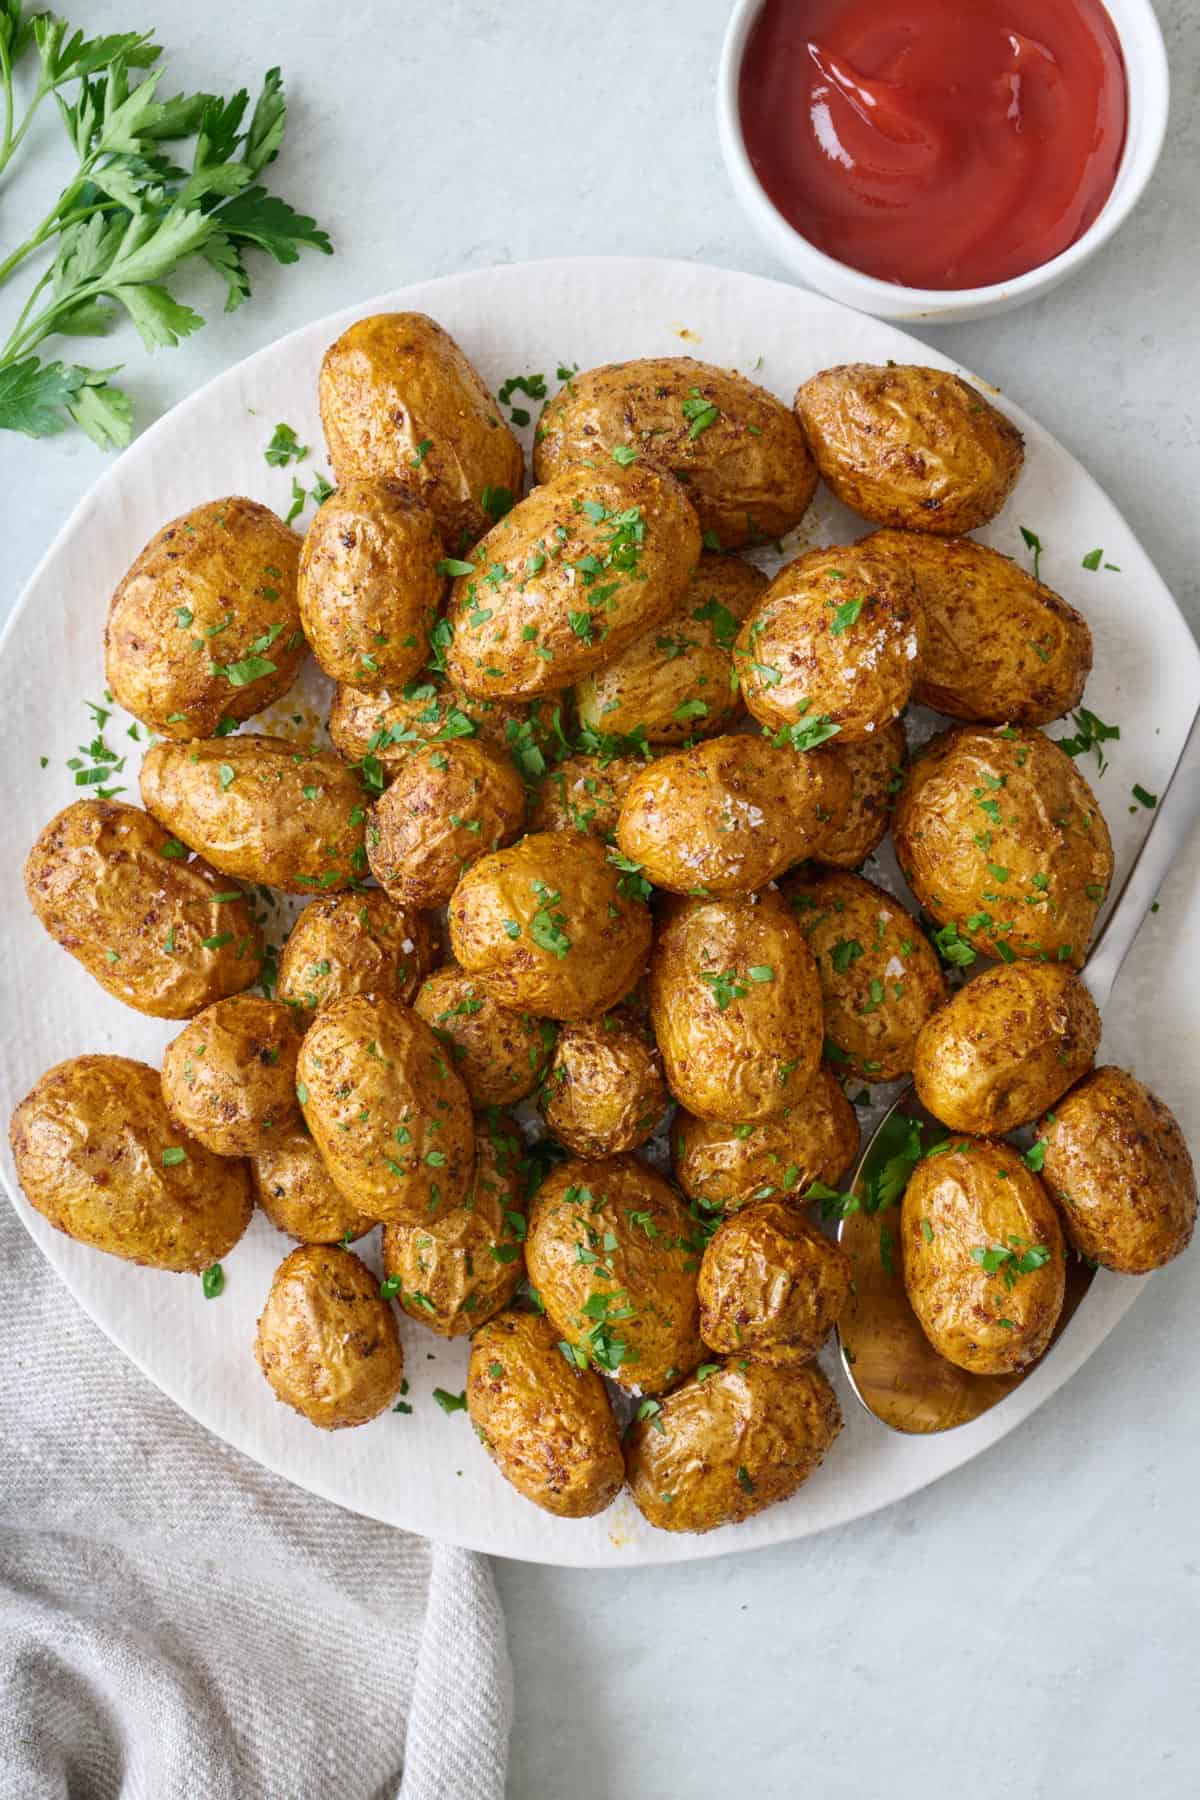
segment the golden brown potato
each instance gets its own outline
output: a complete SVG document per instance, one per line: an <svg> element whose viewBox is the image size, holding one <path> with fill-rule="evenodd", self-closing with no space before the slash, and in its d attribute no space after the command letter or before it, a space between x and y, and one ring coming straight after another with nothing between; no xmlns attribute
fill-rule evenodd
<svg viewBox="0 0 1200 1800"><path fill-rule="evenodd" d="M501 1005L555 1019L586 1019L607 1011L631 990L645 968L652 931L648 907L607 859L603 844L580 833L531 833L512 847L483 858L463 877L448 906L451 947L458 961Z"/></svg>
<svg viewBox="0 0 1200 1800"><path fill-rule="evenodd" d="M526 805L524 788L513 762L503 751L479 739L467 738L415 749L371 811L366 830L367 857L373 874L394 902L409 908L435 908L446 904L463 874L482 857L513 841L523 827Z"/></svg>
<svg viewBox="0 0 1200 1800"><path fill-rule="evenodd" d="M80 800L64 809L44 828L25 862L25 888L31 907L54 940L71 953L112 996L150 1017L188 1018L208 1004L244 989L259 979L263 961L262 936L245 896L200 858L189 858L155 819L141 809L116 801Z"/></svg>
<svg viewBox="0 0 1200 1800"><path fill-rule="evenodd" d="M282 1136L271 1134L270 1142L249 1160L256 1199L273 1226L302 1243L331 1244L358 1239L376 1224L348 1203L331 1180L311 1137L302 1123Z"/></svg>
<svg viewBox="0 0 1200 1800"><path fill-rule="evenodd" d="M923 619L915 582L899 560L878 558L858 547L833 547L806 552L782 569L745 620L735 644L734 663L749 713L772 731L801 732L820 742L815 732L835 726L841 743L854 744L869 740L902 712L911 694L923 638Z"/></svg>
<svg viewBox="0 0 1200 1800"><path fill-rule="evenodd" d="M1039 1137L1045 1144L1043 1176L1051 1195L1060 1203L1068 1239L1081 1255L1119 1273L1144 1274L1167 1263L1186 1248L1193 1234L1197 1210L1197 1186L1193 1163L1180 1126L1167 1106L1131 1074L1109 1064L1088 1075L1040 1122Z"/></svg>
<svg viewBox="0 0 1200 1800"><path fill-rule="evenodd" d="M683 490L671 476L637 465L624 469L611 462L605 468L571 468L533 492L496 526L473 554L474 572L456 576L445 615L454 635L445 655L450 679L467 692L487 697L529 698L569 686L677 611L701 552L699 527Z"/></svg>
<svg viewBox="0 0 1200 1800"><path fill-rule="evenodd" d="M649 994L652 1021L671 1091L683 1107L703 1118L755 1122L784 1114L815 1077L821 1054L823 1030L819 978L802 932L777 890L735 900L688 900L672 903L662 914L652 959Z"/></svg>
<svg viewBox="0 0 1200 1800"><path fill-rule="evenodd" d="M414 492L434 512L448 552L455 554L481 536L521 491L525 463L521 448L475 368L447 331L423 313L406 312L372 315L354 322L325 353L319 377L319 404L332 467L338 484L356 477L397 480Z"/></svg>
<svg viewBox="0 0 1200 1800"><path fill-rule="evenodd" d="M435 966L441 952L436 922L427 914L398 907L380 890L368 889L356 893L335 895L314 901L300 913L279 957L277 996L302 1013L314 1013L351 993L377 994L412 1005L427 972Z"/></svg>
<svg viewBox="0 0 1200 1800"><path fill-rule="evenodd" d="M380 1296L379 1283L363 1262L345 1247L311 1244L292 1250L277 1270L259 1322L254 1353L277 1398L323 1430L363 1425L390 1407L400 1392L403 1379L403 1354L394 1311Z"/></svg>
<svg viewBox="0 0 1200 1800"><path fill-rule="evenodd" d="M821 475L837 498L862 517L880 525L955 537L986 524L1000 511L1015 483L1025 455L1019 430L973 386L947 371L908 365L852 364L826 370L807 381L796 395L796 410Z"/></svg>
<svg viewBox="0 0 1200 1800"><path fill-rule="evenodd" d="M467 1192L473 1166L474 1140L470 1102L465 1088L429 1027L410 1008L379 996L350 995L320 1012L304 1037L297 1066L297 1093L306 1121L334 1184L359 1211L380 1221L427 1221L459 1204Z"/></svg>
<svg viewBox="0 0 1200 1800"><path fill-rule="evenodd" d="M811 1223L798 1208L784 1200L767 1199L723 1222L706 1245L698 1277L701 1337L706 1345L724 1355L756 1357L786 1347L792 1362L815 1355L835 1325L850 1292L853 1268L846 1253Z"/></svg>
<svg viewBox="0 0 1200 1800"><path fill-rule="evenodd" d="M446 579L439 567L445 552L434 514L410 491L394 481L362 478L347 481L319 508L305 536L299 567L298 604L304 631L320 666L333 679L373 691L404 684L417 675L429 652L429 636L444 597Z"/></svg>
<svg viewBox="0 0 1200 1800"><path fill-rule="evenodd" d="M334 747L351 763L367 762L380 788L401 768L415 745L473 736L508 749L521 771L532 778L541 774L557 740L553 722L556 711L561 715L561 695L551 694L529 702L481 699L467 694L432 676L395 689L370 692L343 684L336 686L327 725Z"/></svg>
<svg viewBox="0 0 1200 1800"><path fill-rule="evenodd" d="M296 1062L304 1030L292 1009L283 1003L251 995L238 995L217 1002L196 1016L166 1048L163 1058L163 1098L175 1123L220 1156L248 1156L281 1139L300 1122L296 1092Z"/></svg>
<svg viewBox="0 0 1200 1800"><path fill-rule="evenodd" d="M1079 704L1092 663L1092 636L1084 618L1059 596L998 552L966 538L940 539L921 532L884 530L863 539L862 549L907 571L915 580L925 625L913 689L914 700L955 718L976 722L1040 725L1060 717Z"/></svg>
<svg viewBox="0 0 1200 1800"><path fill-rule="evenodd" d="M844 744L839 736L825 747L825 754L843 762L849 772L852 785L848 808L839 823L821 838L820 855L823 864L856 870L878 847L888 831L894 795L901 782L907 758L907 746L903 724L898 719L863 742Z"/></svg>
<svg viewBox="0 0 1200 1800"><path fill-rule="evenodd" d="M837 1047L849 1068L862 1077L886 1082L912 1069L917 1033L946 998L946 984L937 956L915 920L883 889L852 872L813 869L790 876L782 891L815 957L823 1001L825 1037Z"/></svg>
<svg viewBox="0 0 1200 1800"><path fill-rule="evenodd" d="M530 828L536 831L576 830L611 843L625 793L646 764L646 759L634 756L620 756L606 759L600 755L578 754L563 759L548 771L538 787L530 812Z"/></svg>
<svg viewBox="0 0 1200 1800"><path fill-rule="evenodd" d="M143 804L174 836L227 875L296 893L344 889L367 872L363 838L366 813L364 792L357 776L334 752L303 747L282 738L245 734L181 745L159 742L148 751L139 773Z"/></svg>
<svg viewBox="0 0 1200 1800"><path fill-rule="evenodd" d="M446 1048L475 1108L513 1105L528 1096L538 1084L555 1046L556 1029L552 1022L501 1006L485 989L455 963L449 963L434 971L422 986L412 1005Z"/></svg>
<svg viewBox="0 0 1200 1800"><path fill-rule="evenodd" d="M935 1351L957 1366L980 1375L1017 1373L1029 1367L1047 1348L1062 1308L1065 1284L1065 1251L1059 1218L1041 1181L1008 1144L971 1137L919 1162L904 1193L900 1229L905 1290L918 1322Z"/></svg>
<svg viewBox="0 0 1200 1800"><path fill-rule="evenodd" d="M770 1505L789 1498L818 1467L842 1428L837 1396L816 1364L784 1369L760 1360L731 1358L708 1373L698 1373L663 1399L658 1412L636 1422L625 1441L626 1473L633 1500L651 1525L669 1531L701 1532L744 1521Z"/></svg>
<svg viewBox="0 0 1200 1800"><path fill-rule="evenodd" d="M384 1271L404 1312L442 1337L456 1337L471 1332L510 1302L524 1276L523 1244L527 1222L521 1188L522 1149L520 1133L513 1120L493 1111L487 1121L477 1119L475 1170L471 1188L462 1204L428 1222L390 1222L382 1230Z"/></svg>
<svg viewBox="0 0 1200 1800"><path fill-rule="evenodd" d="M617 843L624 856L638 863L653 885L678 893L732 897L754 893L796 863L817 852L827 830L841 825L849 804L852 780L845 764L818 751L802 754L788 747L776 748L762 738L737 735L716 738L686 750L666 755L647 767L628 788L618 822Z"/></svg>
<svg viewBox="0 0 1200 1800"><path fill-rule="evenodd" d="M618 738L640 733L649 744L676 744L726 731L743 711L739 688L733 675L732 648L742 619L768 588L767 577L752 565L732 556L704 554L692 575L676 615L635 640L625 650L585 676L575 690L580 721L593 731Z"/></svg>
<svg viewBox="0 0 1200 1800"><path fill-rule="evenodd" d="M660 357L610 364L573 376L545 406L538 425L534 458L536 480L546 483L572 464L589 463L604 467L618 445L676 476L685 486L703 528L727 551L782 536L800 521L813 497L818 477L801 430L786 406L768 391L735 372L686 357Z"/></svg>
<svg viewBox="0 0 1200 1800"><path fill-rule="evenodd" d="M636 1148L652 1135L670 1101L657 1044L643 1019L626 1006L597 1019L567 1023L559 1031L553 1060L542 1084L538 1107L550 1131L578 1156L593 1160Z"/></svg>
<svg viewBox="0 0 1200 1800"><path fill-rule="evenodd" d="M893 833L898 861L916 897L943 930L935 938L954 961L970 963L971 951L1000 958L1048 958L1081 965L1113 872L1113 854L1108 829L1091 789L1072 760L1036 728L962 728L939 734L915 758L896 799Z"/></svg>
<svg viewBox="0 0 1200 1800"><path fill-rule="evenodd" d="M223 1159L180 1132L165 1110L158 1071L141 1062L110 1055L85 1055L65 1061L49 1069L15 1110L9 1136L19 1182L31 1205L67 1236L126 1260L169 1271L200 1273L234 1248L250 1220L253 1205L246 1163Z"/></svg>
<svg viewBox="0 0 1200 1800"><path fill-rule="evenodd" d="M832 1068L822 1061L815 1076L784 1113L757 1123L732 1124L702 1119L681 1111L672 1128L675 1179L688 1197L711 1209L732 1213L749 1204L778 1195L804 1196L814 1182L837 1188L858 1152L860 1137L856 1114Z"/></svg>
<svg viewBox="0 0 1200 1800"><path fill-rule="evenodd" d="M953 1129L984 1136L1001 1136L1036 1119L1091 1068L1101 1036L1101 1018L1092 997L1072 970L1060 964L1018 962L984 971L927 1020L918 1035L913 1058L914 1084L922 1105Z"/></svg>
<svg viewBox="0 0 1200 1800"><path fill-rule="evenodd" d="M211 738L224 718L242 722L277 700L291 687L307 652L297 604L298 538L272 511L254 501L233 496L198 507L165 525L140 553L113 593L105 631L106 680L117 702L159 735L178 739Z"/></svg>
<svg viewBox="0 0 1200 1800"><path fill-rule="evenodd" d="M559 1348L555 1329L541 1315L510 1310L487 1322L473 1336L466 1389L468 1412L478 1437L505 1479L525 1497L551 1514L573 1518L592 1516L607 1509L623 1485L624 1468L619 1435L603 1381L593 1370L568 1364Z"/></svg>

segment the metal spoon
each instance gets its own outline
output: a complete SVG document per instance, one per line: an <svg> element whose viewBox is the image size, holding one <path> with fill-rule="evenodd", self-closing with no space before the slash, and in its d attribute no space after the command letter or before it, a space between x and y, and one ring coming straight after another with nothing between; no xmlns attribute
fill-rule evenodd
<svg viewBox="0 0 1200 1800"><path fill-rule="evenodd" d="M860 1403L890 1429L906 1433L937 1433L972 1421L1008 1395L1029 1373L998 1377L974 1376L943 1359L927 1340L907 1300L887 1209L862 1209L843 1216L837 1236L854 1264L854 1289L837 1331L846 1373ZM1110 997L1116 978L1165 878L1200 817L1200 716L1198 712L1155 817L1101 932L1081 978L1101 1010ZM893 1163L889 1187L902 1189L922 1132L925 1147L946 1136L946 1128L921 1106L911 1086L884 1116L859 1163L850 1190L863 1200L870 1181L886 1178L889 1161ZM1049 1356L1091 1284L1093 1269L1074 1256L1068 1262L1065 1301L1054 1337L1044 1355Z"/></svg>

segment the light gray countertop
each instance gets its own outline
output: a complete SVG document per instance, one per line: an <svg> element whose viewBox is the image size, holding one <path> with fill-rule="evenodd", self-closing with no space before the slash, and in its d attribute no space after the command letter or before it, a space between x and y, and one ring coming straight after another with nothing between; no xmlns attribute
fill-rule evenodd
<svg viewBox="0 0 1200 1800"><path fill-rule="evenodd" d="M1200 1560L1195 1523L1200 1476L1200 1333L1195 1260L1169 1268L1082 1372L1020 1430L964 1470L885 1514L804 1543L684 1568L596 1574L500 1564L518 1694L510 1790L517 1800L657 1800L746 1792L758 1800L914 1800L928 1790L986 1800L1084 1800L1135 1789L1144 1800L1183 1800L1197 1791ZM285 270L257 261L255 301L231 321L211 290L210 326L179 349L148 358L121 342L144 422L282 331L354 301L425 276L541 256L609 252L678 256L781 276L737 211L717 153L711 93L728 0L673 0L599 7L576 0L446 0L421 10L400 0L296 0L205 9L165 0L131 13L125 0L89 0L88 29L122 29L152 16L172 54L164 89L230 87L278 61L292 97L291 132L274 184L332 231L338 253ZM1023 404L1080 457L1124 511L1194 623L1200 625L1197 546L1200 239L1200 13L1190 0L1160 0L1176 96L1165 157L1138 214L1082 275L1031 309L930 335ZM89 443L73 435L41 444L0 437L6 533L0 611L5 613L67 513L104 464ZM51 178L42 165L0 207L6 244ZM54 144L58 125L47 115L36 145Z"/></svg>

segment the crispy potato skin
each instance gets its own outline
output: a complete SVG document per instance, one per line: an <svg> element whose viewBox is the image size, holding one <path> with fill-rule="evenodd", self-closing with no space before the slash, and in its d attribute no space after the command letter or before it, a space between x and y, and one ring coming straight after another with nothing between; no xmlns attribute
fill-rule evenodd
<svg viewBox="0 0 1200 1800"><path fill-rule="evenodd" d="M817 486L817 472L796 420L775 396L737 373L684 356L612 363L572 377L545 405L538 426L533 464L538 482L550 481L571 465L590 460L604 467L614 446L624 444L636 450L640 460L670 471L682 481L704 531L714 531L727 551L783 535L803 518ZM717 409L708 422L705 407Z"/></svg>
<svg viewBox="0 0 1200 1800"><path fill-rule="evenodd" d="M79 800L56 815L40 834L25 864L25 888L31 907L52 938L65 949L114 997L150 1017L187 1019L207 1005L246 988L258 979L263 961L262 936L245 898L203 860L163 856L170 836L156 820L137 807L114 801Z"/></svg>
<svg viewBox="0 0 1200 1800"><path fill-rule="evenodd" d="M404 764L414 747L422 742L474 736L519 755L523 749L540 751L544 759L550 754L554 738L551 716L563 697L552 693L527 704L517 701L486 700L471 696L432 676L396 689L371 692L342 683L336 686L327 725L332 743L346 760L356 764L371 755L379 765L385 779L391 779Z"/></svg>
<svg viewBox="0 0 1200 1800"><path fill-rule="evenodd" d="M448 551L454 555L488 531L492 516L484 506L485 493L519 495L525 470L522 450L479 374L448 332L425 314L408 312L372 315L356 321L325 353L319 377L319 404L332 466L338 485L355 477L398 480L433 511Z"/></svg>
<svg viewBox="0 0 1200 1800"><path fill-rule="evenodd" d="M468 1190L474 1159L474 1137L468 1093L429 1027L408 1006L377 996L351 995L320 1012L303 1039L297 1066L298 1092L307 1125L335 1185L356 1209L375 1220L425 1222L460 1203Z"/></svg>
<svg viewBox="0 0 1200 1800"><path fill-rule="evenodd" d="M248 734L181 745L160 742L149 749L140 770L141 795L146 808L173 834L224 874L294 893L342 890L365 872L365 797L357 775L333 752L305 748L282 738ZM228 781L221 771L233 771Z"/></svg>
<svg viewBox="0 0 1200 1800"><path fill-rule="evenodd" d="M611 462L606 468L568 468L552 482L536 489L489 532L474 554L475 574L454 579L446 614L455 634L445 656L450 679L466 691L484 697L527 699L571 685L677 611L701 552L700 529L682 487L670 476L639 464L623 470Z"/></svg>
<svg viewBox="0 0 1200 1800"><path fill-rule="evenodd" d="M698 1277L701 1335L704 1343L720 1354L751 1357L785 1347L792 1363L816 1354L839 1317L851 1290L852 1266L846 1253L786 1200L767 1199L723 1222L706 1245Z"/></svg>
<svg viewBox="0 0 1200 1800"><path fill-rule="evenodd" d="M383 1271L400 1282L397 1300L408 1315L438 1335L451 1338L472 1332L510 1302L525 1273L522 1245L525 1209L520 1186L521 1140L519 1129L510 1118L494 1114L489 1121L477 1119L475 1169L470 1191L463 1204L425 1223L392 1221L382 1229Z"/></svg>
<svg viewBox="0 0 1200 1800"><path fill-rule="evenodd" d="M590 837L566 831L530 834L511 847L481 859L458 884L449 904L450 945L458 962L502 1005L559 1020L591 1018L610 1009L632 989L645 967L653 930L647 906L621 892L619 872L608 862L603 844ZM562 955L539 942L535 933L569 945Z"/></svg>
<svg viewBox="0 0 1200 1800"><path fill-rule="evenodd" d="M643 1020L627 1006L594 1020L571 1022L560 1027L554 1056L541 1088L539 1110L550 1131L576 1155L596 1160L635 1148L650 1138L670 1101L655 1040Z"/></svg>
<svg viewBox="0 0 1200 1800"><path fill-rule="evenodd" d="M472 737L415 749L372 810L367 823L366 848L372 872L394 902L410 908L435 908L446 904L464 872L484 856L511 842L523 828L526 808L525 791L512 760L500 749Z"/></svg>
<svg viewBox="0 0 1200 1800"><path fill-rule="evenodd" d="M700 1117L754 1123L784 1114L815 1077L820 1059L823 1031L820 988L816 967L799 925L777 891L766 890L752 897L734 900L680 900L665 908L656 938L649 985L651 1017L670 1089L682 1106Z"/></svg>
<svg viewBox="0 0 1200 1800"><path fill-rule="evenodd" d="M760 1360L730 1358L702 1383L694 1376L663 1399L657 1417L633 1425L625 1444L626 1472L632 1498L648 1522L659 1529L698 1533L741 1522L795 1493L821 1463L842 1428L841 1412L832 1386L816 1364L784 1369Z"/></svg>
<svg viewBox="0 0 1200 1800"><path fill-rule="evenodd" d="M577 830L611 843L625 794L635 777L648 765L638 756L621 756L606 760L599 755L580 754L566 757L547 772L538 789L530 811L530 829L537 831Z"/></svg>
<svg viewBox="0 0 1200 1800"><path fill-rule="evenodd" d="M277 997L308 1016L353 993L377 994L412 1005L425 976L440 958L440 942L436 921L425 913L398 907L380 890L368 889L357 893L334 895L312 901L300 914L280 954Z"/></svg>
<svg viewBox="0 0 1200 1800"><path fill-rule="evenodd" d="M852 782L845 764L818 751L800 754L788 747L777 749L760 737L738 735L715 738L686 750L665 755L642 771L627 790L617 825L617 843L623 855L639 863L651 883L680 895L702 891L717 897L743 896L759 890L792 865L817 852L827 830L839 826L848 808Z"/></svg>
<svg viewBox="0 0 1200 1800"><path fill-rule="evenodd" d="M630 1155L593 1162L572 1158L556 1166L546 1177L532 1204L526 1246L526 1266L558 1335L587 1354L621 1386L656 1394L695 1367L700 1358L693 1224L671 1183ZM603 1347L606 1340L624 1343L627 1352L620 1361ZM610 1296L611 1325L603 1328L600 1296Z"/></svg>
<svg viewBox="0 0 1200 1800"><path fill-rule="evenodd" d="M905 1287L911 1306L930 1344L948 1361L975 1374L1009 1374L1027 1369L1047 1348L1062 1308L1065 1284L1065 1248L1059 1217L1042 1183L1008 1144L969 1138L966 1150L958 1146L917 1164L903 1198L900 1229ZM973 1253L995 1247L1009 1248L1018 1259L1030 1248L1047 1247L1051 1255L1041 1267L1017 1276L1010 1290L1002 1270L988 1274Z"/></svg>
<svg viewBox="0 0 1200 1800"><path fill-rule="evenodd" d="M825 754L844 763L852 781L849 805L839 822L822 837L820 850L822 864L856 870L881 844L889 828L894 794L903 775L907 759L907 744L902 721L896 720L863 742L844 744L839 737L825 746Z"/></svg>
<svg viewBox="0 0 1200 1800"><path fill-rule="evenodd" d="M702 1119L681 1110L672 1128L675 1179L689 1198L730 1213L780 1193L801 1198L816 1181L836 1188L859 1151L860 1135L856 1114L831 1066L823 1061L812 1080L784 1113L749 1126Z"/></svg>
<svg viewBox="0 0 1200 1800"><path fill-rule="evenodd" d="M914 1084L922 1105L954 1130L985 1136L1001 1136L1036 1119L1091 1068L1101 1037L1101 1021L1096 1005L1078 977L1064 965L1023 961L986 970L925 1021L918 1036L913 1057Z"/></svg>
<svg viewBox="0 0 1200 1800"><path fill-rule="evenodd" d="M301 1123L283 1135L271 1134L271 1141L249 1161L257 1204L276 1228L302 1243L333 1244L363 1236L375 1223L348 1203L333 1183L311 1137Z"/></svg>
<svg viewBox="0 0 1200 1800"><path fill-rule="evenodd" d="M483 1325L473 1336L466 1387L468 1412L476 1432L503 1477L526 1498L549 1513L568 1518L588 1517L606 1510L623 1485L624 1469L619 1434L603 1381L594 1371L572 1368L558 1348L557 1333L544 1316L508 1310Z"/></svg>
<svg viewBox="0 0 1200 1800"><path fill-rule="evenodd" d="M105 632L106 682L119 703L158 735L177 739L210 738L223 717L245 720L280 698L291 686L307 653L297 602L298 538L272 511L256 502L234 496L200 506L165 525L140 553L112 595ZM257 655L268 666L262 674L236 685L221 671Z"/></svg>
<svg viewBox="0 0 1200 1800"><path fill-rule="evenodd" d="M1042 725L1065 715L1080 702L1092 663L1092 636L1085 619L1062 598L1001 553L966 538L939 539L920 532L883 530L862 539L862 549L913 576L924 616L924 631L913 691L914 700L954 718L973 722Z"/></svg>
<svg viewBox="0 0 1200 1800"><path fill-rule="evenodd" d="M447 1047L449 1055L476 1108L513 1105L528 1096L540 1081L555 1044L555 1027L551 1022L500 1005L477 981L452 962L435 970L422 985L413 1003L414 1009Z"/></svg>
<svg viewBox="0 0 1200 1800"><path fill-rule="evenodd" d="M575 690L580 721L594 731L620 737L641 730L648 743L671 745L719 734L736 721L743 711L740 690L732 679L732 647L740 623L770 585L765 574L735 556L702 554L675 616L641 635L622 652L585 676Z"/></svg>
<svg viewBox="0 0 1200 1800"><path fill-rule="evenodd" d="M216 1002L192 1019L164 1051L162 1078L164 1103L176 1124L220 1156L249 1156L282 1137L299 1123L300 1115L296 1092L296 1063L304 1029L292 1009L281 1002L244 994Z"/></svg>
<svg viewBox="0 0 1200 1800"><path fill-rule="evenodd" d="M404 684L418 674L428 654L428 636L444 598L446 580L437 567L443 556L442 539L432 512L406 488L393 481L352 479L336 490L318 510L305 536L299 564L298 603L304 631L320 666L332 679L372 691Z"/></svg>
<svg viewBox="0 0 1200 1800"><path fill-rule="evenodd" d="M896 799L893 833L898 861L916 897L940 926L951 924L979 954L995 957L1001 939L1016 958L1045 956L1080 966L1113 872L1112 841L1093 792L1071 759L1051 740L1035 728L958 728L936 736L914 760Z"/></svg>
<svg viewBox="0 0 1200 1800"><path fill-rule="evenodd" d="M911 694L923 639L923 617L914 579L901 562L876 557L858 547L834 547L808 551L783 568L743 623L733 656L745 703L752 716L773 731L824 716L838 728L839 742L854 744L869 740L901 714ZM853 619L845 609L859 606Z"/></svg>
<svg viewBox="0 0 1200 1800"><path fill-rule="evenodd" d="M888 892L860 876L845 871L813 869L789 877L782 890L815 958L822 994L825 1035L843 1052L852 1071L869 1080L888 1081L912 1069L917 1033L946 998L947 990L939 959L916 922Z"/></svg>
<svg viewBox="0 0 1200 1800"><path fill-rule="evenodd" d="M911 365L850 364L823 371L799 388L795 408L821 475L836 497L860 516L879 525L954 537L987 524L1001 509L1019 476L1024 456L1023 436L1005 415L989 403L977 389L950 372Z"/></svg>
<svg viewBox="0 0 1200 1800"><path fill-rule="evenodd" d="M248 1169L243 1161L221 1159L181 1132L165 1111L158 1070L121 1056L91 1055L73 1058L50 1068L16 1109L11 1123L10 1140L18 1177L29 1203L59 1230L81 1242L131 1262L175 1272L199 1273L233 1249L249 1222L253 1206ZM183 1160L164 1164L164 1150L183 1149Z"/></svg>
<svg viewBox="0 0 1200 1800"><path fill-rule="evenodd" d="M345 1247L308 1243L289 1253L276 1272L259 1323L254 1353L277 1398L323 1430L361 1426L382 1413L398 1395L403 1377L403 1354L395 1313L380 1296L378 1281L362 1261Z"/></svg>
<svg viewBox="0 0 1200 1800"><path fill-rule="evenodd" d="M1076 1086L1040 1124L1039 1135L1046 1143L1043 1180L1062 1211L1067 1238L1081 1254L1118 1273L1144 1274L1167 1263L1189 1246L1198 1212L1196 1175L1184 1135L1169 1108L1130 1073L1110 1065L1095 1070Z"/></svg>

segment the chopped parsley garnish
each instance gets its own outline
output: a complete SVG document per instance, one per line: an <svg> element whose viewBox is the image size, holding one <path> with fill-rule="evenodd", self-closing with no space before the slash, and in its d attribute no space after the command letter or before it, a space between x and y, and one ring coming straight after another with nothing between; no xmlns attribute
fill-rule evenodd
<svg viewBox="0 0 1200 1800"><path fill-rule="evenodd" d="M292 462L300 463L309 455L309 446L300 444L294 430L288 423L278 423L264 453L267 464L271 466L282 467Z"/></svg>

